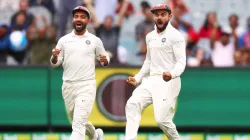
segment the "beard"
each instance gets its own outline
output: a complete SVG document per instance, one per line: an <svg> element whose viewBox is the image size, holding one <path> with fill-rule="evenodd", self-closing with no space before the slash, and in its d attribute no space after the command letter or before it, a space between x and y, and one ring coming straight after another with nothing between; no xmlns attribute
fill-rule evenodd
<svg viewBox="0 0 250 140"><path fill-rule="evenodd" d="M85 30L87 25L88 24L81 23L79 22L73 25L76 32L81 32Z"/></svg>
<svg viewBox="0 0 250 140"><path fill-rule="evenodd" d="M161 20L157 20L157 22L155 22L157 29L158 30L161 32L165 30L169 22L170 21L162 22Z"/></svg>

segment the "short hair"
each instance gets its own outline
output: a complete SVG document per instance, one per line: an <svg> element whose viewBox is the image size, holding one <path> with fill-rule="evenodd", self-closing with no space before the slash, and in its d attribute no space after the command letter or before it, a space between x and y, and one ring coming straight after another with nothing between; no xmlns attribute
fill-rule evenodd
<svg viewBox="0 0 250 140"><path fill-rule="evenodd" d="M150 4L146 1L142 1L140 4L142 8L151 8Z"/></svg>
<svg viewBox="0 0 250 140"><path fill-rule="evenodd" d="M231 14L229 17L229 19L230 21L232 17L236 17L237 21L239 18L239 16L238 15L234 13L235 14Z"/></svg>

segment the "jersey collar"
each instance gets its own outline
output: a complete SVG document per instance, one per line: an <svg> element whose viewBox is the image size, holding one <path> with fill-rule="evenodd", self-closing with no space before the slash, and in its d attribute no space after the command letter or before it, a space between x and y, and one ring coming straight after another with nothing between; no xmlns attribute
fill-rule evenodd
<svg viewBox="0 0 250 140"><path fill-rule="evenodd" d="M86 30L84 34L80 36L75 34L74 32L74 28L71 33L72 37L78 36L79 37L86 37L90 34L89 33L87 29Z"/></svg>
<svg viewBox="0 0 250 140"><path fill-rule="evenodd" d="M170 28L172 28L172 27L170 20L165 30L159 33L157 32L157 28L155 24L155 26L154 29L155 27L155 32L160 35L161 34L167 33Z"/></svg>

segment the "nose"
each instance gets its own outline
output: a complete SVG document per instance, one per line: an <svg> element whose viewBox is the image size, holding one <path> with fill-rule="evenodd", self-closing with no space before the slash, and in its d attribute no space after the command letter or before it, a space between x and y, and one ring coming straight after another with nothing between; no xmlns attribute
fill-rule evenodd
<svg viewBox="0 0 250 140"><path fill-rule="evenodd" d="M161 20L162 17L160 15L156 18L159 20Z"/></svg>
<svg viewBox="0 0 250 140"><path fill-rule="evenodd" d="M77 17L76 20L79 21L80 19L80 17Z"/></svg>

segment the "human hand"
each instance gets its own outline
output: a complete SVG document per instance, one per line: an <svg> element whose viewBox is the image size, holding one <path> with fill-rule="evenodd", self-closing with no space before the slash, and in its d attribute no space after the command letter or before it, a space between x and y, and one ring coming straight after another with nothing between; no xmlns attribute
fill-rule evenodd
<svg viewBox="0 0 250 140"><path fill-rule="evenodd" d="M99 54L99 61L105 66L109 65L108 64L108 61L106 56L104 55Z"/></svg>
<svg viewBox="0 0 250 140"><path fill-rule="evenodd" d="M61 50L57 48L53 48L55 49L52 49L52 53L53 57L58 57L58 55L59 55Z"/></svg>
<svg viewBox="0 0 250 140"><path fill-rule="evenodd" d="M137 82L135 78L130 76L129 76L126 82L134 86L138 85L137 84Z"/></svg>
<svg viewBox="0 0 250 140"><path fill-rule="evenodd" d="M163 73L162 77L163 75L163 80L166 81L168 81L172 79L172 76L170 72L163 72Z"/></svg>

